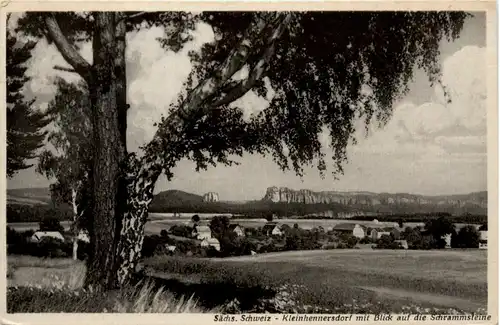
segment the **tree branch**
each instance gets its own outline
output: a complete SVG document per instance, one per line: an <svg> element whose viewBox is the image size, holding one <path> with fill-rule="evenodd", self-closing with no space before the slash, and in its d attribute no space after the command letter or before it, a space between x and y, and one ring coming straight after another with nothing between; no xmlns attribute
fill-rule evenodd
<svg viewBox="0 0 500 325"><path fill-rule="evenodd" d="M226 92L226 95L211 105L213 107L217 107L229 104L245 95L255 84L259 80L262 78L269 63L275 52L276 42L281 36L289 22L292 15L288 15L270 35L266 42L267 47L258 63L253 67L247 79L243 80Z"/></svg>
<svg viewBox="0 0 500 325"><path fill-rule="evenodd" d="M262 48L262 43L271 45L274 41L278 40L291 18L292 13L278 13L277 17L270 22L261 14L247 30L241 42L230 53L224 62L220 65L220 69L210 77L202 81L187 97L181 104L179 108L163 119L153 139L144 147L144 156L139 159L133 158L128 165L135 165L137 170L131 173L130 178L134 180L140 179L147 180L147 186L131 183L131 190L142 192L152 192L149 187L154 188L154 184L161 173L165 172L168 178L172 177L171 170L179 160L189 153L190 147L189 142L194 139L187 139L182 135L186 123L195 122L190 117L192 113L199 113L198 117L205 115L214 106L204 105L205 101L210 99L222 89L240 84L229 79L246 64L250 56L250 50L257 47ZM266 58L271 57L274 52L274 46L268 46L263 56L252 70L253 78L262 77L263 72L261 68L265 67ZM266 31L271 32L264 42L260 39ZM149 188L146 190L140 188Z"/></svg>
<svg viewBox="0 0 500 325"><path fill-rule="evenodd" d="M253 35L260 36L267 26L265 21L262 17L258 17L257 21L252 24L246 31L244 36L237 46L232 50L224 62L221 64L219 69L214 73L212 77L206 79L199 83L197 87L191 91L187 97L179 107L179 112L181 116L186 116L192 111L199 109L204 109L202 103L207 99L214 95L232 76L244 66L249 57L254 44L255 39L252 38Z"/></svg>
<svg viewBox="0 0 500 325"><path fill-rule="evenodd" d="M91 78L91 66L78 52L74 47L67 39L61 30L59 25L53 13L46 15L45 22L46 26L50 37L63 57L74 69L83 79L89 82Z"/></svg>
<svg viewBox="0 0 500 325"><path fill-rule="evenodd" d="M53 69L61 71L73 73L78 73L73 69L64 67L57 65L56 64L53 68Z"/></svg>
<svg viewBox="0 0 500 325"><path fill-rule="evenodd" d="M125 20L139 17L146 14L150 13L151 12L143 11L142 12L134 13L136 14L126 15L124 14L118 21L117 19L117 23L123 21L121 20Z"/></svg>

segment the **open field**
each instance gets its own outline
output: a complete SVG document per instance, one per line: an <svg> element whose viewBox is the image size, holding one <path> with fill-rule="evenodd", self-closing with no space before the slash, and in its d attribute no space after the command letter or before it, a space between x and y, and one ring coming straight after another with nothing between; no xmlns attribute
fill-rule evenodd
<svg viewBox="0 0 500 325"><path fill-rule="evenodd" d="M183 279L190 282L207 283L227 282L239 286L279 287L288 283L301 286L297 295L303 305L320 305L326 308L332 308L351 302L372 304L379 303L388 308L399 309L401 305L416 304L429 307L454 308L471 311L487 307L487 252L478 250L460 251L441 250L437 251L398 251L324 250L322 251L301 251L276 253L220 259L200 259L155 257L145 261L146 270L157 277Z"/></svg>
<svg viewBox="0 0 500 325"><path fill-rule="evenodd" d="M407 306L418 306L422 308L451 308L470 312L487 307L487 251L477 250L405 251L401 250L366 251L360 250L323 250L319 251L297 251L234 257L221 259L157 256L144 260L145 273L155 278L163 286L177 297L195 295L203 306L210 309L223 305L235 298L239 300L247 312L260 299L281 296L294 301L287 303L294 306L318 306L327 312L401 312ZM58 283L65 283L76 289L81 286L85 269L83 262L66 259L49 259L26 256L8 256L9 286L52 287Z"/></svg>
<svg viewBox="0 0 500 325"><path fill-rule="evenodd" d="M303 229L309 229L321 226L325 229L328 230L340 223L356 223L368 226L373 226L373 221L363 221L340 219L277 219L275 221L281 224L286 224L292 227L296 223ZM160 234L161 230L165 229L174 225L186 225L190 224L192 214L185 214L180 217L166 217L161 214L150 213L150 221L146 222L145 231L146 235ZM264 226L268 222L264 219L231 219L231 223L237 223L244 227L250 227L255 228ZM39 224L35 222L18 222L14 223L9 223L6 225L17 231L38 230ZM423 226L423 223L404 223L404 227L411 226L409 227ZM60 223L67 231L70 227L71 221L64 221ZM390 222L381 222L377 225L384 226L394 226L398 224ZM214 216L214 214L206 214L199 217L208 222L209 218ZM454 224L459 229L467 224Z"/></svg>
<svg viewBox="0 0 500 325"><path fill-rule="evenodd" d="M26 256L19 256L9 255L8 260L8 270L7 313L45 313L49 312L82 313L110 312L123 313L193 313L210 312L198 306L197 301L192 297L186 297L182 296L177 299L169 292L155 287L152 282L143 282L136 286L130 286L104 293L94 292L82 289L86 268L83 261L74 261L70 259L51 259Z"/></svg>
<svg viewBox="0 0 500 325"><path fill-rule="evenodd" d="M320 226L327 230L329 230L336 225L340 223L355 223L368 226L374 226L373 221L363 221L343 219L288 219L279 219L273 220L281 225L286 224L292 227L296 223L303 229L310 229ZM158 234L163 229L175 225L189 224L191 219L189 218L160 218L157 216L146 224L146 233L151 234ZM250 227L255 228L264 226L268 222L264 219L231 219L231 223L237 223L243 227ZM379 222L377 226L384 226L386 227L397 226L397 223L389 222ZM411 222L403 224L403 227L409 227L424 226L424 223L414 223ZM457 229L467 225L462 223L455 224Z"/></svg>
<svg viewBox="0 0 500 325"><path fill-rule="evenodd" d="M8 286L24 286L51 287L60 283L68 284L72 288L78 288L82 286L85 272L85 266L83 261L76 261L66 258L42 258L31 256L25 256L11 255L7 257L8 265L8 269L11 273L7 280Z"/></svg>

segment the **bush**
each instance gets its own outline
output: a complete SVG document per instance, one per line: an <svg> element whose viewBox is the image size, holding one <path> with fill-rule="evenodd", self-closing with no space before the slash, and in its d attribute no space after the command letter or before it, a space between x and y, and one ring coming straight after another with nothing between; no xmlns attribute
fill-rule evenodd
<svg viewBox="0 0 500 325"><path fill-rule="evenodd" d="M365 238L360 239L359 244L369 244L373 243L373 241L371 237L367 236L363 237Z"/></svg>
<svg viewBox="0 0 500 325"><path fill-rule="evenodd" d="M90 243L89 243L82 241L78 241L78 243L77 258L80 260L85 260L88 258L89 254L90 247Z"/></svg>
<svg viewBox="0 0 500 325"><path fill-rule="evenodd" d="M58 239L50 237L43 237L36 245L36 250L35 255L41 257L52 257L50 258L59 257L67 257L71 256L72 252L72 245L64 242Z"/></svg>
<svg viewBox="0 0 500 325"><path fill-rule="evenodd" d="M144 238L143 245L141 253L142 256L146 257L150 257L154 255L155 255L155 251L158 252L158 248L160 250L162 249L158 247L164 247L167 242L165 237L161 237L157 235L154 235L150 236L145 236Z"/></svg>
<svg viewBox="0 0 500 325"><path fill-rule="evenodd" d="M14 222L40 222L43 218L48 217L55 218L62 221L65 220L71 220L72 215L72 211L70 207L63 205L56 209L49 207L45 205L37 205L33 206L18 204L8 204L6 209L7 219L7 223Z"/></svg>
<svg viewBox="0 0 500 325"><path fill-rule="evenodd" d="M394 239L392 236L384 235L378 240L376 247L375 245L376 250L377 249L400 249L404 248L400 245L400 243L394 241Z"/></svg>
<svg viewBox="0 0 500 325"><path fill-rule="evenodd" d="M479 248L479 240L480 238L479 233L474 226L466 226L461 228L457 234L453 234L451 242L452 247L457 248Z"/></svg>
<svg viewBox="0 0 500 325"><path fill-rule="evenodd" d="M191 227L183 225L173 225L170 229L170 231L173 235L181 237L191 237L192 229Z"/></svg>
<svg viewBox="0 0 500 325"><path fill-rule="evenodd" d="M39 225L40 231L57 231L61 233L65 232L64 231L64 227L60 224L60 220L56 218L52 217L45 217L40 221Z"/></svg>
<svg viewBox="0 0 500 325"><path fill-rule="evenodd" d="M337 244L336 248L339 249L344 249L348 248L347 245L341 242Z"/></svg>
<svg viewBox="0 0 500 325"><path fill-rule="evenodd" d="M323 249L327 250L336 249L336 245L334 244L328 244L324 246Z"/></svg>

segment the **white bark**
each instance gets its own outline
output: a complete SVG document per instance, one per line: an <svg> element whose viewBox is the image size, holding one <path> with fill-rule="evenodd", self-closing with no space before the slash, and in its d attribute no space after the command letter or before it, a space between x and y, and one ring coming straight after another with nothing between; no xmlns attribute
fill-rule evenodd
<svg viewBox="0 0 500 325"><path fill-rule="evenodd" d="M77 260L78 240L78 234L77 221L78 215L77 194L77 190L73 188L72 191L72 198L73 218L73 260Z"/></svg>

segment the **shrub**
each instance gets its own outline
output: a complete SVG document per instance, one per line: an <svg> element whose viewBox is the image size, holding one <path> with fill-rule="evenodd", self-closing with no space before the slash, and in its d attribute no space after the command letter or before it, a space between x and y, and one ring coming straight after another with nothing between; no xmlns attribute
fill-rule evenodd
<svg viewBox="0 0 500 325"><path fill-rule="evenodd" d="M78 243L77 258L80 260L86 260L88 257L89 252L90 248L90 243L89 243L82 241L78 241Z"/></svg>
<svg viewBox="0 0 500 325"><path fill-rule="evenodd" d="M61 233L65 232L64 231L64 227L60 224L60 220L56 218L52 217L45 217L40 221L39 225L40 231L57 231Z"/></svg>
<svg viewBox="0 0 500 325"><path fill-rule="evenodd" d="M192 229L191 227L183 225L173 225L170 229L170 231L173 235L181 237L191 237Z"/></svg>
<svg viewBox="0 0 500 325"><path fill-rule="evenodd" d="M378 240L376 247L375 245L376 250L377 249L401 249L403 248L400 243L394 241L394 239L392 236L384 235Z"/></svg>
<svg viewBox="0 0 500 325"><path fill-rule="evenodd" d="M41 257L67 257L71 255L72 248L70 244L62 241L58 239L50 237L43 237L36 245L36 250L35 255Z"/></svg>
<svg viewBox="0 0 500 325"><path fill-rule="evenodd" d="M339 249L344 249L348 248L347 245L341 242L337 244L336 248Z"/></svg>
<svg viewBox="0 0 500 325"><path fill-rule="evenodd" d="M352 235L349 235L341 239L344 241L344 242L347 248L353 248L358 242L358 238Z"/></svg>
<svg viewBox="0 0 500 325"><path fill-rule="evenodd" d="M363 237L365 238L360 239L359 244L369 244L373 243L373 241L371 237L367 236Z"/></svg>
<svg viewBox="0 0 500 325"><path fill-rule="evenodd" d="M145 257L150 257L154 255L157 250L157 248L161 250L162 249L157 247L161 246L165 247L164 246L167 242L165 237L161 237L157 235L154 235L150 236L146 236L145 235L141 254Z"/></svg>
<svg viewBox="0 0 500 325"><path fill-rule="evenodd" d="M328 245L324 245L323 248L323 249L328 250L335 249L336 247L336 245L334 244L326 244Z"/></svg>
<svg viewBox="0 0 500 325"><path fill-rule="evenodd" d="M480 238L479 233L474 226L466 226L461 228L457 234L452 234L451 246L458 248L479 248L479 240Z"/></svg>

